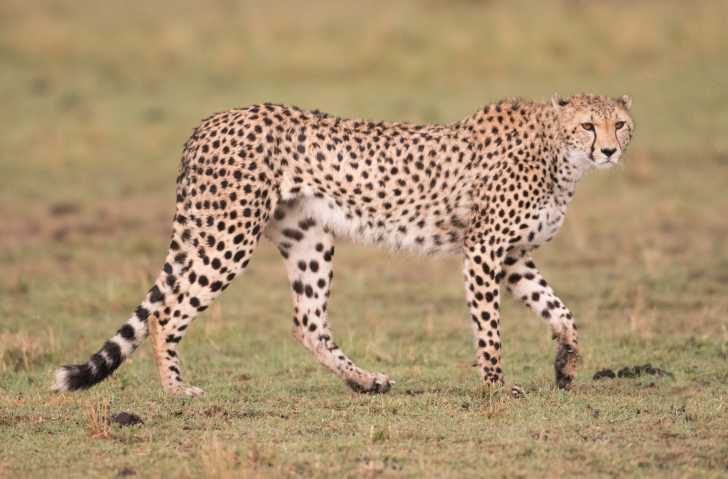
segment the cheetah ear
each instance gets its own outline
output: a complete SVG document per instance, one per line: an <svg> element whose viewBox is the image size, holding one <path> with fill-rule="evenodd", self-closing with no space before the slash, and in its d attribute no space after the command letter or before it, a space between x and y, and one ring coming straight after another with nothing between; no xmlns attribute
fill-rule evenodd
<svg viewBox="0 0 728 479"><path fill-rule="evenodd" d="M623 95L616 101L620 104L628 111L631 109L632 104L632 100L631 96L627 95Z"/></svg>
<svg viewBox="0 0 728 479"><path fill-rule="evenodd" d="M558 112L563 107L567 106L570 102L566 99L560 98L560 96L556 92L551 98L551 103L554 109Z"/></svg>

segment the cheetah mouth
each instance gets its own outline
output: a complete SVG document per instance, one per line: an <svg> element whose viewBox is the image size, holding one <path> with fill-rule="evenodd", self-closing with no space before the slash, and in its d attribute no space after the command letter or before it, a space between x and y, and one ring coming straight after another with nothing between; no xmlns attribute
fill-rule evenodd
<svg viewBox="0 0 728 479"><path fill-rule="evenodd" d="M606 169L610 168L614 166L618 163L618 160L613 159L609 159L598 161L591 159L591 161L593 165L596 169Z"/></svg>

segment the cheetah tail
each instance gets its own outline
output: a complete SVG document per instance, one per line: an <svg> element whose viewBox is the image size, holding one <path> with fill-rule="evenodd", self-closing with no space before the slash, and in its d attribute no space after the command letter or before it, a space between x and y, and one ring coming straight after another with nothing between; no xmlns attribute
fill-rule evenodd
<svg viewBox="0 0 728 479"><path fill-rule="evenodd" d="M141 343L148 335L148 327L147 320L150 314L161 308L163 295L156 284L149 292L145 300L135 311L128 321L117 332L114 336L107 341L97 353L91 356L88 362L81 364L63 366L55 371L55 380L50 389L57 391L72 391L89 388L111 375L122 363Z"/></svg>

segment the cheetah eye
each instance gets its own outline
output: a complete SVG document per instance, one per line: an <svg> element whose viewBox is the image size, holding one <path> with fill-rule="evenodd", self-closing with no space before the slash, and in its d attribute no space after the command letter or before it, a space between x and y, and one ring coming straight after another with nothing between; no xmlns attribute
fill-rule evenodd
<svg viewBox="0 0 728 479"><path fill-rule="evenodd" d="M625 124L625 122L623 121L619 121L615 123L615 129L618 130L622 128Z"/></svg>
<svg viewBox="0 0 728 479"><path fill-rule="evenodd" d="M593 123L587 122L583 123L582 122L581 127L585 130L590 131L594 131L594 127Z"/></svg>

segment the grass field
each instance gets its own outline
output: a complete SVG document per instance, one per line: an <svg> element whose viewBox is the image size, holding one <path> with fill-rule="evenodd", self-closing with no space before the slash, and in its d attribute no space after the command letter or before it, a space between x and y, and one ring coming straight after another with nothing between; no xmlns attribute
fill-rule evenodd
<svg viewBox="0 0 728 479"><path fill-rule="evenodd" d="M138 477L522 477L593 476L726 477L728 473L728 62L727 3L715 1L379 2L216 2L166 1L120 3L4 0L0 5L0 272L0 477L109 477L131 475ZM195 400L163 396L147 344L111 379L91 391L73 395L49 393L51 371L60 364L84 360L126 319L156 277L166 252L174 195L174 179L182 144L200 119L215 111L269 99L356 117L423 122L453 122L502 95L540 98L583 91L633 96L637 133L623 167L585 178L559 237L536 255L545 274L578 319L583 356L574 390L566 394L553 387L553 347L544 322L513 301L504 302L504 361L507 378L528 390L524 400L481 389L476 371L458 258L395 257L386 252L339 242L330 315L339 344L366 368L390 374L398 383L387 396L360 396L349 391L295 342L290 333L291 304L281 260L267 243L259 249L249 269L194 326L181 346L187 379L209 393ZM646 364L669 370L674 376L592 381L596 370ZM107 422L106 417L123 411L138 414L145 424L125 428Z"/></svg>

